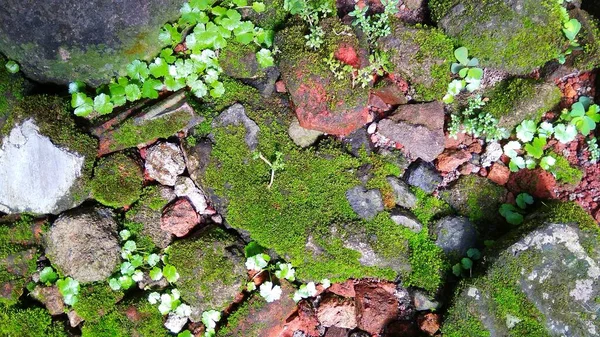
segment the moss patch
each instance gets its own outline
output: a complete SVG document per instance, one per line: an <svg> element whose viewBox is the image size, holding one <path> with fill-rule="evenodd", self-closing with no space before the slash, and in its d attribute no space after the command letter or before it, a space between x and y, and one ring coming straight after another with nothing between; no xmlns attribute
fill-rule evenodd
<svg viewBox="0 0 600 337"><path fill-rule="evenodd" d="M445 201L428 194L419 188L413 187L411 189L417 199L417 205L411 210L415 216L422 224L426 226L431 224L432 220L438 219L453 213L452 209Z"/></svg>
<svg viewBox="0 0 600 337"><path fill-rule="evenodd" d="M564 157L555 153L552 153L549 155L556 159L555 165L550 169L556 177L557 181L570 185L574 186L578 185L581 181L583 177L583 172L578 168L570 165L569 161Z"/></svg>
<svg viewBox="0 0 600 337"><path fill-rule="evenodd" d="M6 61L4 57L0 56L0 130L3 126L2 120L8 117L8 115L11 111L12 106L17 102L23 99L24 79L19 74L10 74L5 67Z"/></svg>
<svg viewBox="0 0 600 337"><path fill-rule="evenodd" d="M4 310L0 310L0 320L3 322L0 325L0 335L9 337L16 336L41 337L68 337L63 325L59 322L54 322L48 311L42 308L33 307L26 309L11 308Z"/></svg>
<svg viewBox="0 0 600 337"><path fill-rule="evenodd" d="M106 313L94 321L84 321L82 329L82 337L103 337L107 336L116 337L128 337L132 336L147 337L165 337L170 336L167 331L163 326L163 317L160 312L143 298L139 302L130 300L112 307L110 311Z"/></svg>
<svg viewBox="0 0 600 337"><path fill-rule="evenodd" d="M108 287L106 283L102 284L97 284L81 287L80 294L77 301L73 307L77 314L87 322L97 322L105 315L109 314L115 307L118 301L122 299L124 293L114 291Z"/></svg>
<svg viewBox="0 0 600 337"><path fill-rule="evenodd" d="M132 204L140 198L142 190L143 176L140 166L134 160L122 153L118 153L100 159L94 171L94 176L90 183L94 198L103 204L108 206L117 208Z"/></svg>

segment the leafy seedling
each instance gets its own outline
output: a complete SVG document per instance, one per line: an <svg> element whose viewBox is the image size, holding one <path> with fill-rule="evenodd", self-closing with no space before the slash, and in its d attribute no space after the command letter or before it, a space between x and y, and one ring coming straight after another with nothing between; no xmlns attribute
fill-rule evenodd
<svg viewBox="0 0 600 337"><path fill-rule="evenodd" d="M8 72L14 74L19 72L20 68L19 64L12 60L8 60L10 61L6 62L5 67L6 68Z"/></svg>
<svg viewBox="0 0 600 337"><path fill-rule="evenodd" d="M524 219L522 214L521 214L519 209L518 209L514 206L510 204L502 204L499 211L502 216L507 220L507 222L513 225L518 225L522 223Z"/></svg>
<svg viewBox="0 0 600 337"><path fill-rule="evenodd" d="M522 209L526 209L527 207L527 205L532 205L534 201L533 197L530 194L526 193L521 193L517 196L516 201L516 203L518 207Z"/></svg>
<svg viewBox="0 0 600 337"><path fill-rule="evenodd" d="M265 268L267 267L268 263L270 260L270 256L266 254L262 253L251 257L247 258L245 265L248 270L261 271Z"/></svg>
<svg viewBox="0 0 600 337"><path fill-rule="evenodd" d="M77 297L79 293L80 287L79 282L70 277L58 280L56 284L60 293L63 297L63 300L65 304L72 306L77 302Z"/></svg>
<svg viewBox="0 0 600 337"><path fill-rule="evenodd" d="M40 273L40 281L45 284L49 285L53 283L58 279L58 275L57 274L52 267L49 266L44 268L43 269Z"/></svg>
<svg viewBox="0 0 600 337"><path fill-rule="evenodd" d="M280 299L282 292L281 287L278 285L273 285L273 283L269 281L268 281L261 284L259 291L260 289L260 295L269 303Z"/></svg>

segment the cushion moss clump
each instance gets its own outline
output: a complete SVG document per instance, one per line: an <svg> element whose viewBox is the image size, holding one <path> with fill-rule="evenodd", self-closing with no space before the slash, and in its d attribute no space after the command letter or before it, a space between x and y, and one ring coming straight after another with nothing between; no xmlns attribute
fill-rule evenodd
<svg viewBox="0 0 600 337"><path fill-rule="evenodd" d="M132 204L140 198L142 192L143 176L142 171L137 162L121 152L100 159L94 171L94 176L90 183L92 191L93 197L101 203L107 206L118 208Z"/></svg>
<svg viewBox="0 0 600 337"><path fill-rule="evenodd" d="M90 323L99 321L101 317L111 312L123 296L122 292L113 291L106 283L102 284L98 284L88 285L81 287L77 302L75 303L73 307L78 316Z"/></svg>
<svg viewBox="0 0 600 337"><path fill-rule="evenodd" d="M551 167L551 171L555 176L558 181L569 185L574 186L578 185L581 181L583 177L583 171L577 167L571 165L565 157L555 153L552 153L549 155L556 159L555 165Z"/></svg>
<svg viewBox="0 0 600 337"><path fill-rule="evenodd" d="M36 337L65 337L69 336L66 331L62 323L58 321L53 321L51 316L47 310L43 308L35 307L24 309L14 307L0 310L0 320L3 324L0 324L0 336L15 337L19 336Z"/></svg>
<svg viewBox="0 0 600 337"><path fill-rule="evenodd" d="M411 189L417 199L417 204L411 211L422 224L426 226L430 224L434 220L452 214L452 209L445 201L429 194L417 187L412 187Z"/></svg>
<svg viewBox="0 0 600 337"><path fill-rule="evenodd" d="M555 0L526 0L516 1L494 0L432 0L429 5L432 11L433 18L437 20L439 25L447 34L455 39L457 45L468 48L469 54L479 59L482 66L500 69L516 75L525 75L542 66L547 62L558 57L566 40L562 31L561 4Z"/></svg>
<svg viewBox="0 0 600 337"><path fill-rule="evenodd" d="M23 94L25 81L21 75L9 73L5 66L7 60L0 55L0 131L2 128L3 122L11 111L11 107L17 102L23 99Z"/></svg>
<svg viewBox="0 0 600 337"><path fill-rule="evenodd" d="M157 308L152 305L144 298L137 301L131 300L115 305L108 311L94 321L84 321L81 331L83 337L103 337L107 336L116 337L129 337L133 336L144 337L166 337L171 336L163 325L163 317L160 313Z"/></svg>
<svg viewBox="0 0 600 337"><path fill-rule="evenodd" d="M598 19L582 10L576 9L571 12L574 17L578 19L582 25L581 31L578 35L579 42L583 49L581 53L575 53L573 59L573 66L580 71L584 72L593 70L600 67L600 23Z"/></svg>
<svg viewBox="0 0 600 337"><path fill-rule="evenodd" d="M510 131L524 120L528 119L538 122L544 114L557 106L561 99L561 91L555 84L541 82L532 79L514 78L499 82L490 92L485 95L490 100L484 108L484 111L490 114L494 117L499 120L498 126L505 128Z"/></svg>

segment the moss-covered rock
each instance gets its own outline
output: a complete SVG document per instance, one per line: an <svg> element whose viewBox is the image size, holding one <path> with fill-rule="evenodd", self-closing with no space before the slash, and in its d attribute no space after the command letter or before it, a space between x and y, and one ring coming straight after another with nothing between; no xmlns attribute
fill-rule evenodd
<svg viewBox="0 0 600 337"><path fill-rule="evenodd" d="M219 228L211 227L200 232L197 236L175 242L170 249L169 262L176 267L180 277L176 284L177 288L181 293L181 298L192 307L191 321L200 322L202 312L209 310L222 311L232 303L237 295L242 291L247 279L247 271L245 266L244 245L239 239Z"/></svg>
<svg viewBox="0 0 600 337"><path fill-rule="evenodd" d="M13 223L5 224L0 223L0 305L11 305L16 304L19 298L23 293L25 286L37 268L37 260L40 255L37 248L41 243L41 233L47 225L43 222L34 222L32 218L24 215L20 220Z"/></svg>
<svg viewBox="0 0 600 337"><path fill-rule="evenodd" d="M555 176L557 181L571 186L577 186L581 181L583 177L583 171L579 168L575 166L572 166L566 158L556 153L552 153L549 155L556 159L555 165L551 167L551 171Z"/></svg>
<svg viewBox="0 0 600 337"><path fill-rule="evenodd" d="M441 31L435 28L420 25L412 26L407 26L397 19L392 22L392 34L382 38L378 42L379 48L387 54L392 65L391 71L400 75L410 83L414 90L413 98L419 101L429 101L441 99L445 94L451 78L450 68L454 58L453 52L454 48L453 41Z"/></svg>
<svg viewBox="0 0 600 337"><path fill-rule="evenodd" d="M126 66L135 59L151 59L159 53L162 46L158 38L161 28L166 22L176 20L179 15L179 10L185 1L181 0L161 1L102 3L82 2L75 6L69 1L57 1L41 4L35 8L23 5L21 1L6 1L0 16L0 52L19 63L23 71L31 78L41 82L51 82L66 84L74 80L81 80L96 86L107 81L117 74L125 75ZM33 32L30 27L37 27Z"/></svg>
<svg viewBox="0 0 600 337"><path fill-rule="evenodd" d="M242 9L242 16L244 19L248 19L253 22L258 26L265 29L270 30L274 30L281 27L288 15L288 12L284 8L284 0L266 0L262 1L265 5L265 11L261 13L258 13L254 10L250 8Z"/></svg>
<svg viewBox="0 0 600 337"><path fill-rule="evenodd" d="M254 79L265 76L265 71L259 64L256 57L257 48L256 45L252 44L245 45L237 42L232 42L222 49L219 55L219 65L223 68L223 72L228 76L239 79Z"/></svg>
<svg viewBox="0 0 600 337"><path fill-rule="evenodd" d="M90 183L93 197L103 204L111 207L118 208L132 204L140 198L142 192L143 176L141 168L137 162L123 153L117 153L100 159L94 171L94 176Z"/></svg>
<svg viewBox="0 0 600 337"><path fill-rule="evenodd" d="M537 67L543 66L546 62L557 58L562 50L565 40L562 30L562 23L560 11L561 4L554 0L521 0L515 1L493 0L431 0L429 4L433 17L449 36L455 38L458 45L467 47L471 56L479 59L482 66L500 69L513 74L528 74Z"/></svg>
<svg viewBox="0 0 600 337"><path fill-rule="evenodd" d="M509 237L512 244L502 251L484 275L465 281L457 292L442 329L444 336L454 337L473 336L593 336L600 326L596 316L600 294L600 250L597 244L600 234L600 229L586 212L574 203L550 202L527 220L521 229Z"/></svg>
<svg viewBox="0 0 600 337"><path fill-rule="evenodd" d="M6 60L4 57L0 56L0 130L2 130L4 124L12 110L11 107L23 98L25 80L23 78L20 74L10 74L5 66Z"/></svg>
<svg viewBox="0 0 600 337"><path fill-rule="evenodd" d="M513 78L498 83L490 92L485 94L489 99L489 103L483 109L499 120L498 126L511 131L524 120L528 119L530 120L539 121L543 114L555 108L561 100L561 91L555 84L536 81L532 79Z"/></svg>
<svg viewBox="0 0 600 337"><path fill-rule="evenodd" d="M581 31L578 35L578 39L580 44L583 48L582 52L575 52L572 63L574 68L580 71L590 71L596 68L600 67L600 21L595 17L580 9L575 9L570 12L571 16L579 20L582 25Z"/></svg>
<svg viewBox="0 0 600 337"><path fill-rule="evenodd" d="M0 320L3 322L0 326L0 336L17 336L40 337L67 337L68 335L62 322L54 321L46 309L35 307L26 309L12 308L5 310L0 310Z"/></svg>
<svg viewBox="0 0 600 337"><path fill-rule="evenodd" d="M126 214L126 226L136 238L138 245L142 242L146 246L155 246L162 249L166 248L173 241L173 235L170 233L161 229L161 217L164 206L175 198L174 192L172 188L164 186L148 186L143 189L141 198Z"/></svg>

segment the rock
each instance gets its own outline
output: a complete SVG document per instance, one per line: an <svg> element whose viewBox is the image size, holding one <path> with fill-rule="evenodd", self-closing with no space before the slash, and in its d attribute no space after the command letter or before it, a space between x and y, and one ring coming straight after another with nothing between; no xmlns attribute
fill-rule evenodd
<svg viewBox="0 0 600 337"><path fill-rule="evenodd" d="M187 235L200 221L200 217L188 199L184 198L180 198L173 203L167 206L163 212L161 220L161 229L170 233L178 237L182 237Z"/></svg>
<svg viewBox="0 0 600 337"><path fill-rule="evenodd" d="M359 330L360 331L354 331L349 334L348 337L372 337L370 336L372 335L367 332Z"/></svg>
<svg viewBox="0 0 600 337"><path fill-rule="evenodd" d="M557 107L561 100L561 90L553 83L542 82L530 79L512 78L501 82L494 86L487 94L490 99L484 110L499 121L497 126L505 129L509 132L524 120L533 120L538 122L545 113Z"/></svg>
<svg viewBox="0 0 600 337"><path fill-rule="evenodd" d="M398 306L398 302L394 294L396 288L394 284L390 283L361 282L355 285L356 293L356 306L357 312L358 328L367 332L372 335L376 335L380 334L388 323L396 319L400 313Z"/></svg>
<svg viewBox="0 0 600 337"><path fill-rule="evenodd" d="M188 321L188 317L181 317L173 313L169 313L167 319L164 324L164 327L172 333L176 334L180 332Z"/></svg>
<svg viewBox="0 0 600 337"><path fill-rule="evenodd" d="M510 171L508 167L507 167L503 164L499 162L497 162L493 164L491 169L487 177L489 179L499 185L504 185L508 182L510 174Z"/></svg>
<svg viewBox="0 0 600 337"><path fill-rule="evenodd" d="M441 318L439 314L433 313L426 313L427 314L421 315L417 318L419 327L422 331L426 333L430 336L433 336L439 331L441 323Z"/></svg>
<svg viewBox="0 0 600 337"><path fill-rule="evenodd" d="M334 327L352 329L357 326L356 315L356 310L354 300L345 299L341 299L337 297L328 297L321 301L317 310L317 317L322 326L329 327Z"/></svg>
<svg viewBox="0 0 600 337"><path fill-rule="evenodd" d="M408 101L403 91L392 81L388 79L384 79L381 86L372 90L372 94L380 98L385 104L392 105L399 105L406 104Z"/></svg>
<svg viewBox="0 0 600 337"><path fill-rule="evenodd" d="M327 329L327 330L324 337L347 337L349 331L346 329L335 327L331 327Z"/></svg>
<svg viewBox="0 0 600 337"><path fill-rule="evenodd" d="M491 230L498 224L504 223L498 211L501 205L505 200L507 192L505 188L494 183L488 179L474 175L468 175L462 176L453 184L448 189L444 190L440 193L440 197L456 210L461 215L469 218L473 223L483 225L486 230Z"/></svg>
<svg viewBox="0 0 600 337"><path fill-rule="evenodd" d="M485 151L481 157L481 165L484 167L489 167L495 162L499 160L503 153L502 147L499 142L494 141L487 144Z"/></svg>
<svg viewBox="0 0 600 337"><path fill-rule="evenodd" d="M467 250L476 246L477 238L477 229L467 218L463 217L448 216L438 221L435 226L434 232L437 238L436 243L445 253L454 259L458 259L466 256Z"/></svg>
<svg viewBox="0 0 600 337"><path fill-rule="evenodd" d="M362 127L353 132L345 137L344 137L342 141L345 147L348 152L356 157L360 157L362 153L371 154L375 146L372 143L365 127Z"/></svg>
<svg viewBox="0 0 600 337"><path fill-rule="evenodd" d="M184 92L174 94L151 107L135 117L127 118L131 111L127 111L110 120L92 131L100 140L98 152L100 156L113 152L128 148L135 147L142 148L150 145L156 142L160 137L165 139L177 134L181 131L185 133L204 120L204 117L196 115L195 110L188 104Z"/></svg>
<svg viewBox="0 0 600 337"><path fill-rule="evenodd" d="M397 178L391 176L386 178L387 182L392 188L394 195L396 205L409 209L411 209L415 207L417 203L417 199L410 189L408 185L401 180Z"/></svg>
<svg viewBox="0 0 600 337"><path fill-rule="evenodd" d="M408 228L412 231L416 233L420 232L421 231L423 227L421 223L418 220L411 216L405 214L399 213L395 213L397 214L392 214L391 217L392 221L397 224Z"/></svg>
<svg viewBox="0 0 600 337"><path fill-rule="evenodd" d="M64 213L55 221L45 237L46 254L52 263L63 275L72 277L82 283L102 281L110 277L120 262L120 256L121 250L117 232L118 226L110 210L99 208L83 208Z"/></svg>
<svg viewBox="0 0 600 337"><path fill-rule="evenodd" d="M163 249L169 246L173 239L173 235L169 232L161 229L161 221L163 208L169 203L173 201L176 197L174 193L173 188L160 185L153 187L146 187L143 192L141 200L131 209L126 214L126 220L137 223L144 225L142 226L141 234L148 236L157 247Z"/></svg>
<svg viewBox="0 0 600 337"><path fill-rule="evenodd" d="M254 44L244 45L237 42L232 42L220 51L218 61L225 74L230 77L242 80L243 82L251 85L259 90L263 96L270 96L275 90L275 83L280 75L279 70L274 66L263 68L258 62L256 55L256 49Z"/></svg>
<svg viewBox="0 0 600 337"><path fill-rule="evenodd" d="M195 209L197 213L202 214L206 213L207 207L207 203L206 198L203 191L197 187L191 179L187 177L178 177L176 182L174 191L177 196L181 198L186 197L190 202Z"/></svg>
<svg viewBox="0 0 600 337"><path fill-rule="evenodd" d="M444 116L444 111L443 104L439 102L431 102L433 103L404 105L400 106L392 115L378 123L378 132L385 137L403 146L403 150L410 156L414 158L420 158L428 162L433 161L439 154L443 152L445 140L443 128Z"/></svg>
<svg viewBox="0 0 600 337"><path fill-rule="evenodd" d="M509 180L506 186L511 191L518 193L525 192L530 194L536 198L543 199L552 199L556 197L556 186L557 184L556 179L551 173L540 168L532 170L521 170L510 175Z"/></svg>
<svg viewBox="0 0 600 337"><path fill-rule="evenodd" d="M600 50L600 32L598 28L600 25L598 18L598 10L596 5L595 16L594 13L589 13L582 9L576 8L570 11L569 12L570 17L576 19L581 23L582 27L580 34L577 37L580 44L587 46L581 53L577 53L574 55L572 60L567 60L567 67L570 73L577 72L577 71L582 72L589 71L596 68L600 65L600 59L597 52ZM590 7L590 12L593 12Z"/></svg>
<svg viewBox="0 0 600 337"><path fill-rule="evenodd" d="M383 200L380 191L376 189L367 190L361 186L357 186L350 189L346 192L346 197L352 208L358 215L361 219L369 220L373 219L378 213L384 210Z"/></svg>
<svg viewBox="0 0 600 337"><path fill-rule="evenodd" d="M437 158L437 162L436 166L439 171L444 172L451 172L457 169L461 165L469 161L472 157L469 151L463 150L446 150Z"/></svg>
<svg viewBox="0 0 600 337"><path fill-rule="evenodd" d="M350 298L352 298L356 296L356 294L354 288L354 281L352 280L348 280L343 283L334 283L326 290L328 291L339 296Z"/></svg>
<svg viewBox="0 0 600 337"><path fill-rule="evenodd" d="M13 213L28 212L41 214L50 213L56 214L79 205L84 199L75 195L81 192L84 176L83 167L86 159L82 154L70 151L53 144L50 138L43 135L34 120L29 119L14 127L7 136L2 139L0 150L0 212L12 214Z"/></svg>
<svg viewBox="0 0 600 337"><path fill-rule="evenodd" d="M521 0L509 2L483 2L476 0L460 0L447 5L442 0L433 0L429 5L432 11L432 17L445 32L457 41L458 45L468 48L469 56L477 57L481 64L517 75L527 75L536 68L557 57L564 39L561 29L562 25L560 10L561 4L553 2L547 3L536 0Z"/></svg>
<svg viewBox="0 0 600 337"><path fill-rule="evenodd" d="M502 242L504 246L483 275L470 280L457 292L442 329L443 335L474 335L507 336L516 334L527 336L538 334L552 336L595 336L600 330L600 322L591 309L599 308L596 300L600 295L600 249L596 243L600 238L600 232L594 220L576 204L547 201L545 205L523 223L518 230ZM465 326L465 318L472 323Z"/></svg>
<svg viewBox="0 0 600 337"><path fill-rule="evenodd" d="M182 174L186 168L184 158L181 149L175 144L166 142L162 142L148 148L146 156L145 168L148 175L163 185L174 186L178 175Z"/></svg>
<svg viewBox="0 0 600 337"><path fill-rule="evenodd" d="M67 313L67 314L70 326L73 327L77 327L83 320L80 316L79 317L75 311L76 310L72 310Z"/></svg>
<svg viewBox="0 0 600 337"><path fill-rule="evenodd" d="M226 127L231 125L236 126L243 126L246 131L245 141L249 149L252 151L256 150L258 143L258 136L259 128L257 124L246 115L244 107L240 104L235 104L230 107L213 120L212 125L213 128ZM214 143L214 135L210 134L209 136Z"/></svg>
<svg viewBox="0 0 600 337"><path fill-rule="evenodd" d="M210 162L210 155L212 151L212 144L209 140L203 139L193 146L189 146L185 141L183 147L183 151L187 169L191 179L198 185L196 186L201 186L201 178L204 174L206 169Z"/></svg>
<svg viewBox="0 0 600 337"><path fill-rule="evenodd" d="M420 311L434 311L440 308L440 303L436 301L432 301L428 295L424 292L420 290L416 290L412 292L412 296L415 310Z"/></svg>
<svg viewBox="0 0 600 337"><path fill-rule="evenodd" d="M276 37L276 43L282 52L279 64L283 80L292 100L300 126L309 129L321 131L329 134L346 136L372 120L368 109L369 87L353 86L351 76L338 79L333 76L330 69L322 60L329 57L332 52L339 61L353 63L353 67L367 66L367 52L360 44L358 39L351 31L347 34L338 34L334 33L344 30L345 25L336 17L321 20L319 26L325 32L324 45L328 47L313 51L305 46L305 25L292 25L279 32Z"/></svg>
<svg viewBox="0 0 600 337"><path fill-rule="evenodd" d="M442 182L442 178L435 168L431 163L427 163L422 161L418 161L410 166L405 174L405 179L408 184L419 188L428 193L432 193Z"/></svg>
<svg viewBox="0 0 600 337"><path fill-rule="evenodd" d="M65 309L62 296L59 291L57 286L44 287L39 285L34 288L34 290L29 294L34 298L44 304L49 313L53 316L63 314Z"/></svg>
<svg viewBox="0 0 600 337"><path fill-rule="evenodd" d="M319 131L306 129L301 126L300 125L297 118L293 118L293 119L288 130L288 134L295 144L303 148L308 147L316 142L317 140L323 133Z"/></svg>
<svg viewBox="0 0 600 337"><path fill-rule="evenodd" d="M435 28L406 26L398 20L393 20L391 24L391 34L378 40L378 47L384 52L388 53L392 72L399 75L410 83L414 91L413 99L424 102L442 99L447 90L447 84L451 79L448 70L454 60L453 52L454 48L452 40L439 30Z"/></svg>
<svg viewBox="0 0 600 337"><path fill-rule="evenodd" d="M4 2L3 10L0 14L0 52L19 63L23 72L36 81L66 84L76 79L94 86L109 82L112 77L125 74L126 66L135 59L149 60L157 55L164 45L159 42L158 36L164 24L176 20L180 15L179 11L184 2L180 0L161 1L106 3L84 2L76 4L65 0L49 2L32 7L20 1L10 1ZM92 19L82 13L94 13ZM31 31L30 27L36 27L35 31Z"/></svg>
<svg viewBox="0 0 600 337"><path fill-rule="evenodd" d="M247 281L247 271L245 266L244 243L218 227L210 227L203 230L192 238L175 241L171 246L169 262L176 267L180 277L175 284L180 292L182 300L192 306L191 322L201 322L201 313L207 310L214 310L221 311L228 307L242 290Z"/></svg>

